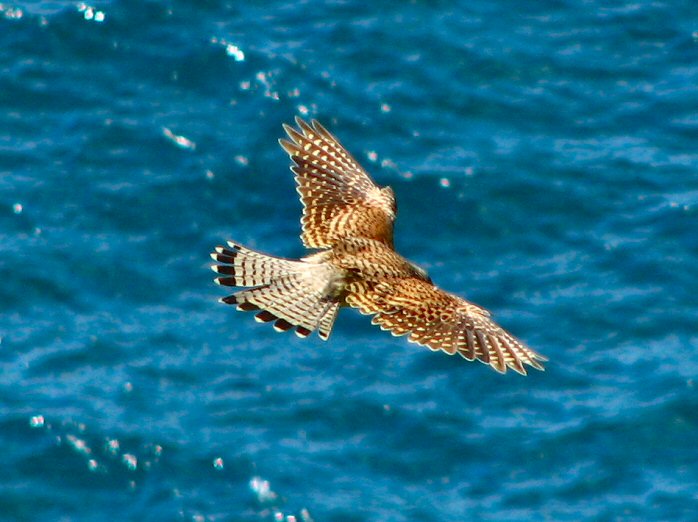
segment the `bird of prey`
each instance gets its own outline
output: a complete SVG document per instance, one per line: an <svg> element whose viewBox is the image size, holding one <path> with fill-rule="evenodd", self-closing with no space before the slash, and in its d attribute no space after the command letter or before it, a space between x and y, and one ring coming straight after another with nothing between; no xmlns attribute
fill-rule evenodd
<svg viewBox="0 0 698 522"><path fill-rule="evenodd" d="M371 322L396 336L408 335L408 340L451 355L458 354L468 360L480 360L503 374L508 368L526 375L525 364L542 371L541 361L546 360L492 321L488 311L434 285L425 271L396 252L393 246L393 227L396 214L395 197L391 187L379 187L334 136L314 119L310 124L296 117L296 127L283 125L289 139L279 139L280 145L290 156L298 192L303 206L301 239L305 247L317 251L298 260L275 257L249 249L230 240L227 247L218 246L210 256L218 263L210 267L220 275L214 280L219 285L244 288L219 300L243 311L255 311L259 322L272 322L277 331L295 330L296 335L307 337L315 330L324 341L329 337L339 308L347 305L373 317Z"/></svg>

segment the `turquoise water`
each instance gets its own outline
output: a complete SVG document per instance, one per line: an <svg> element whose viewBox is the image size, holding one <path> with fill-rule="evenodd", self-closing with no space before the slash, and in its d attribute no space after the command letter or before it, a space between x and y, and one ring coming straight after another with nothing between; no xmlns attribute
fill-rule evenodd
<svg viewBox="0 0 698 522"><path fill-rule="evenodd" d="M698 8L691 2L473 2L460 3L250 2L4 2L0 8L0 442L4 462L0 490L0 520L143 520L230 521L698 520L698 104ZM209 251L228 238L283 257L304 255L298 235L300 210L286 156L275 141L295 115L318 119L341 139L380 184L393 186L399 203L395 242L401 253L428 269L435 282L490 309L500 323L550 359L545 372L500 375L481 365L434 353L383 333L355 311L343 310L329 342L284 335L216 302L224 293L211 282Z"/></svg>

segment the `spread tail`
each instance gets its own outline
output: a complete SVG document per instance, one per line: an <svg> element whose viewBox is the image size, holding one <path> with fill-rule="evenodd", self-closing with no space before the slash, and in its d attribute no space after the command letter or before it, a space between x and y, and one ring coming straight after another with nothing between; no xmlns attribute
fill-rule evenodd
<svg viewBox="0 0 698 522"><path fill-rule="evenodd" d="M210 267L221 276L214 280L219 285L234 287L249 287L219 300L224 303L235 305L239 311L257 311L256 320L260 322L273 322L276 331L287 331L294 327L297 336L306 337L313 331L317 330L320 337L325 340L329 337L340 304L332 290L339 276L337 269L328 263L278 258L248 249L234 242L228 242L229 248L218 246L210 256L219 263Z"/></svg>

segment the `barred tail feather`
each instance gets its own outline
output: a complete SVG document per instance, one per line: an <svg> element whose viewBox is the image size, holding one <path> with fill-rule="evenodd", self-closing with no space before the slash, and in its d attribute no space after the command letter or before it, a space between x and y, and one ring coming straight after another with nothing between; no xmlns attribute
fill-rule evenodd
<svg viewBox="0 0 698 522"><path fill-rule="evenodd" d="M324 340L328 339L332 329L340 306L338 302L333 302L328 305L326 310L321 317L319 322L318 329L318 335Z"/></svg>
<svg viewBox="0 0 698 522"><path fill-rule="evenodd" d="M325 340L329 337L340 304L331 293L332 284L338 276L335 268L326 263L284 259L266 255L246 248L233 242L228 242L229 248L217 247L211 257L220 264L210 266L215 272L222 275L214 280L222 286L248 287L220 300L225 303L237 305L237 310L250 311L257 311L256 320L260 322L273 322L276 331L287 331L293 328L299 337L307 337L313 331L317 330L320 337Z"/></svg>
<svg viewBox="0 0 698 522"><path fill-rule="evenodd" d="M215 247L215 252L211 254L212 259L224 264L210 267L217 273L230 276L217 278L216 283L226 286L239 286L246 287L270 284L275 279L284 274L293 271L300 262L267 255L246 248L229 240L229 249L219 246Z"/></svg>

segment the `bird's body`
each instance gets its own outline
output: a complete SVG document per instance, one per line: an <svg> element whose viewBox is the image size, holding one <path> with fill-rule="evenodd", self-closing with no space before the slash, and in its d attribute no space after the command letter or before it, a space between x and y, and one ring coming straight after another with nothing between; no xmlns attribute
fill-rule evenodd
<svg viewBox="0 0 698 522"><path fill-rule="evenodd" d="M237 305L240 310L257 311L256 320L274 323L275 329L283 331L293 328L303 338L316 330L321 338L328 339L340 306L350 306L374 318L371 322L396 335L409 335L409 340L452 355L457 353L469 360L478 359L503 373L508 367L525 374L524 364L543 370L539 361L545 360L493 322L486 310L435 286L425 271L401 256L393 249L393 225L396 213L395 195L389 187L379 188L334 137L316 121L309 124L297 118L298 129L284 126L291 141L279 140L291 157L299 194L304 207L301 238L305 246L319 251L299 260L278 258L250 250L231 241L228 248L218 247L212 257L221 264L211 266L221 277L215 278L218 285L248 287L222 299L225 303Z"/></svg>

